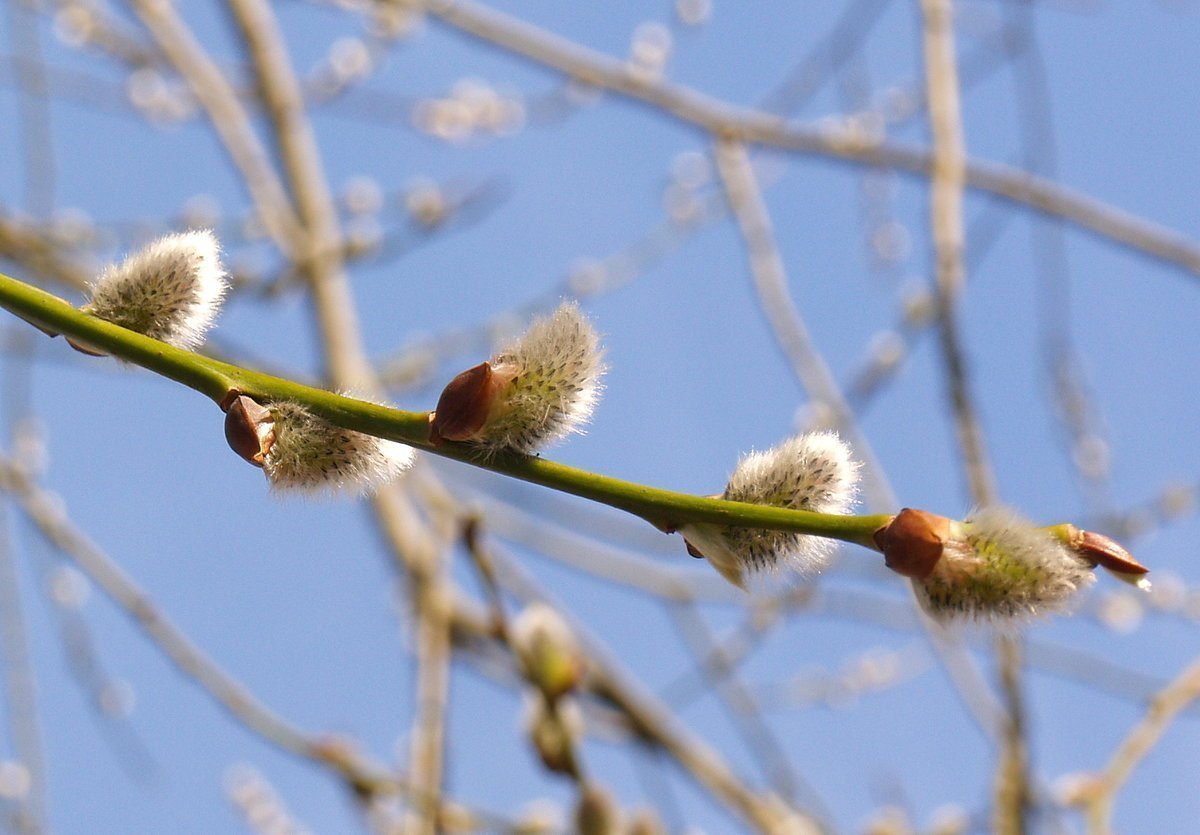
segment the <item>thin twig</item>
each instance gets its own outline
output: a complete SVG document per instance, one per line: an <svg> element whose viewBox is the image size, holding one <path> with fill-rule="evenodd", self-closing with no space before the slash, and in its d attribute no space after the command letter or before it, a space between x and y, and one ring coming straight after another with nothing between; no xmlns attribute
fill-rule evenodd
<svg viewBox="0 0 1200 835"><path fill-rule="evenodd" d="M89 276L85 270L62 253L63 247L50 236L26 224L4 215L2 206L0 206L0 256L21 264L43 277L72 290L80 290L87 286Z"/></svg>
<svg viewBox="0 0 1200 835"><path fill-rule="evenodd" d="M291 252L301 245L300 223L290 207L286 192L273 167L269 156L255 133L249 117L232 86L205 51L167 0L131 0L132 5L160 48L183 78L207 113L233 163L241 174L264 225L283 252Z"/></svg>
<svg viewBox="0 0 1200 835"><path fill-rule="evenodd" d="M1200 697L1200 661L1195 661L1153 698L1145 715L1119 745L1103 772L1096 779L1096 785L1087 802L1087 830L1090 835L1109 835L1112 831L1112 818L1116 795L1138 765L1150 752L1175 718Z"/></svg>
<svg viewBox="0 0 1200 835"><path fill-rule="evenodd" d="M504 605L503 595L496 573L496 568L490 554L483 541L482 518L478 515L471 515L464 521L462 538L464 547L481 581L496 631L501 634L508 634L508 623Z"/></svg>
<svg viewBox="0 0 1200 835"><path fill-rule="evenodd" d="M886 509L896 508L896 499L836 380L810 341L803 319L788 290L786 273L775 241L770 219L744 148L733 143L719 143L716 154L717 165L733 213L742 231L761 306L798 377L813 396L831 411L835 423L849 439L857 454L867 461L869 505ZM951 637L925 617L920 622L951 680L985 736L991 738L994 726L990 694L972 662Z"/></svg>
<svg viewBox="0 0 1200 835"><path fill-rule="evenodd" d="M378 386L363 351L355 306L351 297L342 254L344 249L336 211L300 86L275 15L266 0L233 0L228 4L255 70L255 77L273 129L304 235L293 257L309 281L325 353L330 366L329 375L336 386L363 392L368 396L379 396Z"/></svg>
<svg viewBox="0 0 1200 835"><path fill-rule="evenodd" d="M717 752L680 722L670 708L644 689L582 624L571 620L572 631L580 643L588 660L587 688L596 696L623 714L633 734L642 741L662 749L716 798L763 833L788 833L788 825L802 825L808 818L781 807L777 798L759 795L744 784ZM495 559L502 570L499 575L505 586L524 599L546 600L548 596L517 562L494 552ZM456 620L456 628L477 636L485 635L485 624ZM565 616L562 606L554 606Z"/></svg>
<svg viewBox="0 0 1200 835"><path fill-rule="evenodd" d="M644 557L636 551L607 544L554 521L528 512L519 506L492 499L480 499L480 505L486 512L489 532L498 537L531 549L562 565L586 574L590 577L670 601L739 604L744 601L744 595L710 570L697 571L691 567L679 567Z"/></svg>
<svg viewBox="0 0 1200 835"><path fill-rule="evenodd" d="M846 6L827 35L787 72L785 76L761 101L761 109L786 116L795 114L813 98L830 75L840 70L843 64L859 54L890 4L890 0L856 0Z"/></svg>
<svg viewBox="0 0 1200 835"><path fill-rule="evenodd" d="M1000 688L1004 701L1005 712L1000 735L1001 746L994 776L992 820L993 831L1007 835L1023 835L1027 830L1027 819L1033 798L1021 677L1023 662L1023 645L1019 638L1009 635L1000 635L994 641Z"/></svg>
<svg viewBox="0 0 1200 835"><path fill-rule="evenodd" d="M307 280L333 385L379 397L382 391L366 357L344 263L342 234L299 81L293 68L279 24L269 4L260 0L232 0L229 6L253 66L305 234L305 247L299 252L298 267ZM412 532L391 539L409 573L416 613L417 675L416 707L410 734L410 778L415 792L432 802L417 804L404 829L417 835L435 832L442 782L445 715L449 690L450 638L443 578L442 549L426 546L415 550ZM389 486L374 501L384 529L395 534L400 529L425 530L410 523L416 517L398 488Z"/></svg>
<svg viewBox="0 0 1200 835"><path fill-rule="evenodd" d="M449 548L443 544L428 552L427 558L405 563L416 622L416 679L415 706L409 732L409 778L413 788L423 798L430 798L434 802L413 805L403 820L402 831L408 835L434 835L442 831L439 817L434 812L439 809L444 779L446 741L451 682L453 610L458 594L448 566ZM440 514L453 531L459 530L457 509L448 493L443 496L436 481L421 468L411 481L426 487L438 500L426 501L434 515ZM444 543L450 537L433 522L431 533ZM403 559L403 554L396 552L397 559Z"/></svg>
<svg viewBox="0 0 1200 835"><path fill-rule="evenodd" d="M1025 663L1031 668L1064 681L1083 685L1095 691L1138 705L1149 703L1157 692L1167 685L1162 677L1144 673L1117 662L1103 654L1104 650L1092 652L1063 645L1027 641ZM1194 704L1185 709L1185 714L1191 718L1200 718L1200 705Z"/></svg>
<svg viewBox="0 0 1200 835"><path fill-rule="evenodd" d="M696 657L696 664L683 672L658 690L661 699L681 710L707 695L713 684L730 671L740 666L762 646L772 631L778 627L784 615L795 613L804 608L815 604L822 592L817 586L808 585L760 600L741 622L730 629L718 640L711 640L711 649L701 657Z"/></svg>
<svg viewBox="0 0 1200 835"><path fill-rule="evenodd" d="M755 689L755 701L762 710L795 710L818 706L845 707L853 702L909 684L928 673L934 664L924 641L915 641L894 650L875 648L856 653L832 669L820 668L799 672L781 681L758 685Z"/></svg>
<svg viewBox="0 0 1200 835"><path fill-rule="evenodd" d="M723 645L717 641L707 623L692 603L682 603L666 607L676 626L676 630L696 661L696 674L707 682L707 688L717 695L738 732L775 789L789 802L795 802L800 792L811 812L826 820L830 819L829 810L815 790L792 765L788 755L778 737L764 718L752 693L738 673L736 659L725 654Z"/></svg>
<svg viewBox="0 0 1200 835"><path fill-rule="evenodd" d="M935 250L937 282L941 292L956 300L964 281L963 255L965 250L962 206L966 155L963 135L951 0L922 0L921 6L924 17L924 47L928 110L932 139L933 161L931 177L932 204L931 208L933 245Z"/></svg>
<svg viewBox="0 0 1200 835"><path fill-rule="evenodd" d="M3 506L0 510L0 645L2 649L5 702L9 734L17 761L27 770L30 785L24 795L13 799L16 810L14 817L14 830L23 835L37 835L48 830L46 799L46 772L39 715L36 683L29 653L29 647L19 574L13 550L13 540L8 522L8 508Z"/></svg>
<svg viewBox="0 0 1200 835"><path fill-rule="evenodd" d="M410 835L433 835L438 831L436 811L440 806L443 776L447 710L450 690L451 640L451 621L448 610L452 599L446 592L445 568L439 563L433 574L415 583L414 593L417 620L416 631L416 704L409 736L409 776L413 789L421 798L431 798L434 802L415 804L403 830Z"/></svg>
<svg viewBox="0 0 1200 835"><path fill-rule="evenodd" d="M110 9L108 3L91 0L82 4L75 0L53 0L60 11L76 11L81 5L86 17L85 29L86 37L80 46L102 52L121 64L133 69L148 67L167 67L169 62L153 45L143 42L141 34Z"/></svg>
<svg viewBox="0 0 1200 835"><path fill-rule="evenodd" d="M40 29L35 11L31 4L20 2L7 3L10 28L9 37L18 56L17 68L19 93L18 100L24 182L24 205L35 216L47 216L54 203L57 173L49 104L49 92L46 67L42 57Z"/></svg>
<svg viewBox="0 0 1200 835"><path fill-rule="evenodd" d="M980 504L991 504L995 495L994 480L987 463L982 431L968 384L965 361L957 319L958 300L966 279L963 261L965 239L962 210L965 153L961 119L950 0L922 0L922 9L925 16L924 39L930 127L933 140L934 165L931 187L930 224L934 248L935 268L934 290L943 360L959 442L973 500Z"/></svg>
<svg viewBox="0 0 1200 835"><path fill-rule="evenodd" d="M1072 331L1071 276L1066 237L1062 224L1048 218L1032 225L1033 262L1038 294L1036 309L1045 371L1053 392L1056 409L1051 410L1063 437L1064 456L1075 472L1089 511L1099 514L1111 505L1110 473L1106 454L1086 454L1099 446L1107 446L1101 413L1089 386ZM1013 59L1013 87L1018 109L1023 165L1041 175L1055 178L1058 166L1049 81L1037 37L1035 7L1028 3L1016 3L1004 9L1017 40L1024 46Z"/></svg>
<svg viewBox="0 0 1200 835"><path fill-rule="evenodd" d="M52 831L47 800L48 790L46 754L42 736L42 720L35 668L30 655L29 630L30 622L26 616L17 544L11 525L9 501L0 503L0 642L3 658L6 716L14 757L26 771L29 784L24 792L9 799L16 811L11 820L16 832L32 835ZM12 448L19 451L33 434L31 412L33 363L27 350L17 356L3 375L3 393L4 421Z"/></svg>
<svg viewBox="0 0 1200 835"><path fill-rule="evenodd" d="M285 751L336 769L357 787L372 787L390 794L400 789L396 781L346 751L336 763L329 760L329 743L309 736L289 724L262 703L192 642L116 564L63 516L57 496L37 486L21 467L6 457L0 457L0 488L7 492L43 537L87 574L114 602L130 616L186 676L201 686L235 719L262 738Z"/></svg>

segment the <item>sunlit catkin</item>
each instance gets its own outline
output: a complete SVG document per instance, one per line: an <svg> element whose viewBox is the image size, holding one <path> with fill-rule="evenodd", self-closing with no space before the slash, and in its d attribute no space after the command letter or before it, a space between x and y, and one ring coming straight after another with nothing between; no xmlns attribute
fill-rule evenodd
<svg viewBox="0 0 1200 835"><path fill-rule="evenodd" d="M263 405L244 395L237 395L226 403L225 434L230 447L247 461L262 468L271 486L276 490L315 493L348 492L358 494L369 492L396 477L411 464L413 451L407 446L339 427L313 414L303 405L288 401L270 402Z"/></svg>
<svg viewBox="0 0 1200 835"><path fill-rule="evenodd" d="M90 298L81 309L96 317L181 348L193 349L202 343L218 312L227 289L226 275L220 261L219 244L211 231L201 230L166 235L101 273L90 287Z"/></svg>
<svg viewBox="0 0 1200 835"><path fill-rule="evenodd" d="M978 511L964 522L951 522L941 555L924 577L913 577L913 586L920 603L929 614L939 620L976 619L1006 622L1027 620L1035 616L1067 610L1078 592L1095 581L1092 566L1050 534L1019 517L1014 511L1001 507L988 507Z"/></svg>
<svg viewBox="0 0 1200 835"><path fill-rule="evenodd" d="M853 460L849 447L834 432L815 432L794 437L767 451L751 453L743 458L733 473L721 499L832 514L846 514L856 501L859 464ZM785 566L802 574L816 573L826 565L834 547L833 541L826 538L784 531L690 523L680 528L692 554L706 558L729 582L744 588L746 574Z"/></svg>
<svg viewBox="0 0 1200 835"><path fill-rule="evenodd" d="M461 373L444 389L430 423L430 440L437 445L448 440L469 443L492 455L505 450L532 454L574 432L581 432L598 402L605 367L598 334L574 302L564 302L551 316L535 321L525 333L490 360Z"/></svg>

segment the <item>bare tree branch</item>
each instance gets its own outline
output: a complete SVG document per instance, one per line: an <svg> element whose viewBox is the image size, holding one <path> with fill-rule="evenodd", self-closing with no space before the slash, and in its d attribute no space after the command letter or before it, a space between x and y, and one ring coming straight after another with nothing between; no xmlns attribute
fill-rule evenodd
<svg viewBox="0 0 1200 835"><path fill-rule="evenodd" d="M1189 707L1200 695L1200 662L1193 662L1153 698L1145 715L1120 744L1102 773L1095 778L1097 785L1091 790L1087 805L1087 831L1093 835L1107 835L1112 832L1112 815L1117 794L1140 762L1147 756L1180 712Z"/></svg>
<svg viewBox="0 0 1200 835"><path fill-rule="evenodd" d="M811 129L788 124L780 117L727 104L687 87L649 78L617 60L469 0L379 0L385 4L413 2L443 22L474 37L561 72L579 82L620 93L713 135L739 142L931 176L934 158L928 150L861 137L850 132ZM1200 248L1185 235L1156 225L1027 172L994 162L968 161L965 171L966 186L1051 215L1058 216L1092 232L1196 274L1200 274Z"/></svg>
<svg viewBox="0 0 1200 835"><path fill-rule="evenodd" d="M287 194L274 169L269 156L255 133L249 117L229 82L192 34L168 0L133 0L132 5L160 48L187 83L208 114L231 159L241 174L264 224L282 250L291 252L301 245L300 223L290 206Z"/></svg>

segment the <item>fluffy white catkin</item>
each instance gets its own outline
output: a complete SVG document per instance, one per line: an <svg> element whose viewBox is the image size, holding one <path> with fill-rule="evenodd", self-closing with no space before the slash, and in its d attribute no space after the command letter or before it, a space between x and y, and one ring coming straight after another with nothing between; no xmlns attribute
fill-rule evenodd
<svg viewBox="0 0 1200 835"><path fill-rule="evenodd" d="M532 454L572 433L580 433L591 416L602 390L601 381L605 368L598 334L575 302L564 302L552 315L535 321L522 336L499 352L490 362L496 376L512 380L499 390L486 423L473 443L486 449L496 451L510 449Z"/></svg>
<svg viewBox="0 0 1200 835"><path fill-rule="evenodd" d="M794 437L769 450L749 454L739 462L721 498L729 500L832 514L846 514L853 508L857 497L859 463L854 461L849 447L834 432L815 432ZM746 574L785 566L806 575L816 573L826 565L834 547L834 542L826 538L783 531L715 525L687 525L680 530L693 550L708 559L721 574L736 585L743 587Z"/></svg>
<svg viewBox="0 0 1200 835"><path fill-rule="evenodd" d="M276 490L315 493L345 491L359 494L369 492L396 477L412 463L413 450L407 446L336 426L314 415L300 404L283 401L267 404L273 423L273 438L263 458L262 466L270 484Z"/></svg>
<svg viewBox="0 0 1200 835"><path fill-rule="evenodd" d="M1075 594L1095 581L1093 567L1047 532L1040 530L1007 507L988 507L977 511L963 523L956 525L954 535L945 545L941 557L928 577L913 581L914 591L923 608L937 620L971 619L1014 622L1068 609Z"/></svg>
<svg viewBox="0 0 1200 835"><path fill-rule="evenodd" d="M227 289L226 275L220 261L220 247L212 231L200 230L166 235L126 258L122 263L107 268L91 285L90 297L83 310L101 319L182 348L193 349L202 343L219 310Z"/></svg>

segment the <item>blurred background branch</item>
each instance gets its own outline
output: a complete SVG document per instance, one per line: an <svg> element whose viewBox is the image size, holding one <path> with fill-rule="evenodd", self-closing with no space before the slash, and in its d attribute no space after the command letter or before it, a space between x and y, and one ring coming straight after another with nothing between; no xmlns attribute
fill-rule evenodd
<svg viewBox="0 0 1200 835"><path fill-rule="evenodd" d="M901 502L962 514L999 496L1041 522L1068 520L1130 540L1155 571L1152 595L1102 580L1075 614L1014 634L937 627L877 559L844 558L818 578L743 594L640 519L429 456L368 504L280 502L223 447L218 414L151 377L80 357L13 320L0 324L6 452L0 474L11 517L0 539L5 730L0 735L0 826L15 832L151 831L370 832L917 832L1164 831L1196 817L1194 642L1200 605L1193 560L1200 456L1190 432L1195 287L1163 277L1200 274L1195 218L1195 74L1185 71L1200 36L1193 4L853 0L804 8L771 0L750 14L715 0L589 7L461 0L170 3L165 0L8 0L0 28L0 269L75 299L105 263L170 229L215 228L235 287L207 356L323 388L428 409L442 384L568 298L579 300L606 337L610 388L589 434L547 457L696 496L718 491L740 455L800 430L836 427L868 464L867 510L892 514ZM582 679L554 710L576 773L553 772L535 732L540 694L512 632L533 606L550 606L580 647ZM116 604L87 604L91 582Z"/></svg>

